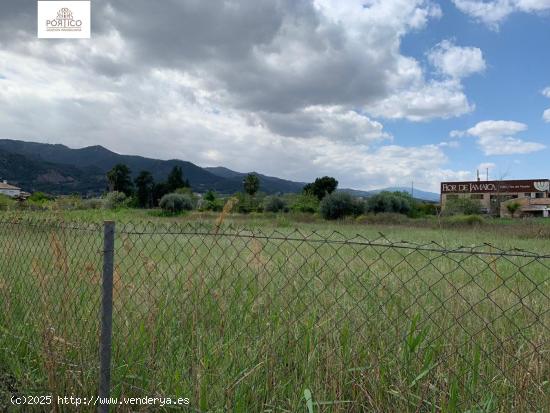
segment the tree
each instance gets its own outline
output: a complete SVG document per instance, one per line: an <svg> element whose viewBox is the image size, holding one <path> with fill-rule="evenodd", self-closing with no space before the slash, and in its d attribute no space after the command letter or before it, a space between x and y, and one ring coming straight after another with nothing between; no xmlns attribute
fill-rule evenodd
<svg viewBox="0 0 550 413"><path fill-rule="evenodd" d="M316 178L315 181L304 186L303 191L305 193L309 193L315 195L321 201L325 196L330 194L334 192L338 185L338 181L332 177L325 176L321 178Z"/></svg>
<svg viewBox="0 0 550 413"><path fill-rule="evenodd" d="M123 192L117 191L112 191L106 194L104 204L105 208L110 209L115 209L123 207L127 205L129 199Z"/></svg>
<svg viewBox="0 0 550 413"><path fill-rule="evenodd" d="M107 177L109 185L109 192L116 191L121 192L128 196L132 195L133 189L133 184L130 176L131 172L129 168L124 164L116 164L111 170L107 172Z"/></svg>
<svg viewBox="0 0 550 413"><path fill-rule="evenodd" d="M460 197L462 198L447 200L444 211L445 215L480 215L482 212L482 207L480 202L474 199Z"/></svg>
<svg viewBox="0 0 550 413"><path fill-rule="evenodd" d="M223 200L218 198L215 192L211 190L209 190L204 196L202 201L201 204L201 210L217 211L221 211L223 207Z"/></svg>
<svg viewBox="0 0 550 413"><path fill-rule="evenodd" d="M367 202L369 212L380 213L392 213L409 214L414 210L415 202L411 195L405 192L395 192L383 191L369 198Z"/></svg>
<svg viewBox="0 0 550 413"><path fill-rule="evenodd" d="M319 202L318 198L314 195L308 192L301 193L294 197L291 205L291 209L296 212L309 213L316 213L319 207Z"/></svg>
<svg viewBox="0 0 550 413"><path fill-rule="evenodd" d="M184 210L189 211L193 209L193 202L190 196L188 195L174 193L170 193L163 196L160 201L159 206L166 212L174 214L184 211Z"/></svg>
<svg viewBox="0 0 550 413"><path fill-rule="evenodd" d="M216 195L214 191L210 190L208 190L204 196L204 199L209 202L214 202L216 199Z"/></svg>
<svg viewBox="0 0 550 413"><path fill-rule="evenodd" d="M169 193L170 193L170 189L167 183L165 182L158 182L160 183L155 183L153 186L152 194L153 198L153 205L156 206L158 205L161 198L165 195Z"/></svg>
<svg viewBox="0 0 550 413"><path fill-rule="evenodd" d="M515 214L521 206L518 202L507 203L506 207L509 213L511 214L512 218L513 218Z"/></svg>
<svg viewBox="0 0 550 413"><path fill-rule="evenodd" d="M142 208L148 208L152 207L153 203L153 191L155 186L154 181L152 174L148 171L143 170L138 176L135 180L135 185L137 189L137 197L138 205Z"/></svg>
<svg viewBox="0 0 550 413"><path fill-rule="evenodd" d="M257 175L252 173L253 174L248 174L243 181L243 183L244 191L251 196L254 196L258 191L260 186L260 182L258 177Z"/></svg>
<svg viewBox="0 0 550 413"><path fill-rule="evenodd" d="M324 219L331 220L339 219L349 215L360 215L364 210L364 206L361 201L344 192L337 192L327 196L320 202L320 212Z"/></svg>
<svg viewBox="0 0 550 413"><path fill-rule="evenodd" d="M267 212L271 212L275 213L280 212L284 212L288 211L288 209L286 201L282 198L275 196L269 196L271 197L266 197L264 200L264 211Z"/></svg>
<svg viewBox="0 0 550 413"><path fill-rule="evenodd" d="M180 188L189 187L189 181L183 178L183 172L181 167L176 165L172 169L167 179L167 184L171 192L172 192Z"/></svg>

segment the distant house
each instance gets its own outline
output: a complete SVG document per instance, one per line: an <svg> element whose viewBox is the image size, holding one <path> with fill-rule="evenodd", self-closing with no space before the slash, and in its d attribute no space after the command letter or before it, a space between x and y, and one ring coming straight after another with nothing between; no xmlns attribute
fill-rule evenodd
<svg viewBox="0 0 550 413"><path fill-rule="evenodd" d="M8 184L6 180L3 180L0 184L0 194L9 196L10 197L15 198L19 198L22 194L21 188Z"/></svg>

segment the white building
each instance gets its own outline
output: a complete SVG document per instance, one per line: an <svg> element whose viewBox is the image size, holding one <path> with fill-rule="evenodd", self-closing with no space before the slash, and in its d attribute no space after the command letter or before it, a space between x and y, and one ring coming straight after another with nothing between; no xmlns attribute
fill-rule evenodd
<svg viewBox="0 0 550 413"><path fill-rule="evenodd" d="M18 187L8 184L6 180L3 180L0 184L0 194L9 196L10 197L17 197L21 196L21 189Z"/></svg>

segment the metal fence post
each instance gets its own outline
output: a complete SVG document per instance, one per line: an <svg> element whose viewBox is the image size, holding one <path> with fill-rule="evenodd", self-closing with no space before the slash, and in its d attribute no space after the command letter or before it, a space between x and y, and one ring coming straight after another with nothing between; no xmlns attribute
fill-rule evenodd
<svg viewBox="0 0 550 413"><path fill-rule="evenodd" d="M106 399L110 397L110 377L111 363L112 341L112 322L113 292L114 247L115 221L104 221L103 267L101 307L101 325L100 348L100 366L99 389L99 398ZM100 403L98 410L99 413L107 413L109 410L109 403Z"/></svg>

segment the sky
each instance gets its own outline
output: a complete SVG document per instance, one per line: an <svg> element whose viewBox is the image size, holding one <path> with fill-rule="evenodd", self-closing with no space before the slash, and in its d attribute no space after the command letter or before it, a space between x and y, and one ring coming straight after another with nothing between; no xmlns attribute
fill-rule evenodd
<svg viewBox="0 0 550 413"><path fill-rule="evenodd" d="M368 190L393 186L409 186L439 192L439 182L475 179L477 169L492 179L548 178L550 173L550 0L160 0L92 0L92 39L38 39L36 35L36 0L1 0L0 5L0 138L64 144L71 147L101 145L120 153L190 161L202 166L223 166L242 172L252 171L305 182L324 175L335 176L343 187Z"/></svg>

